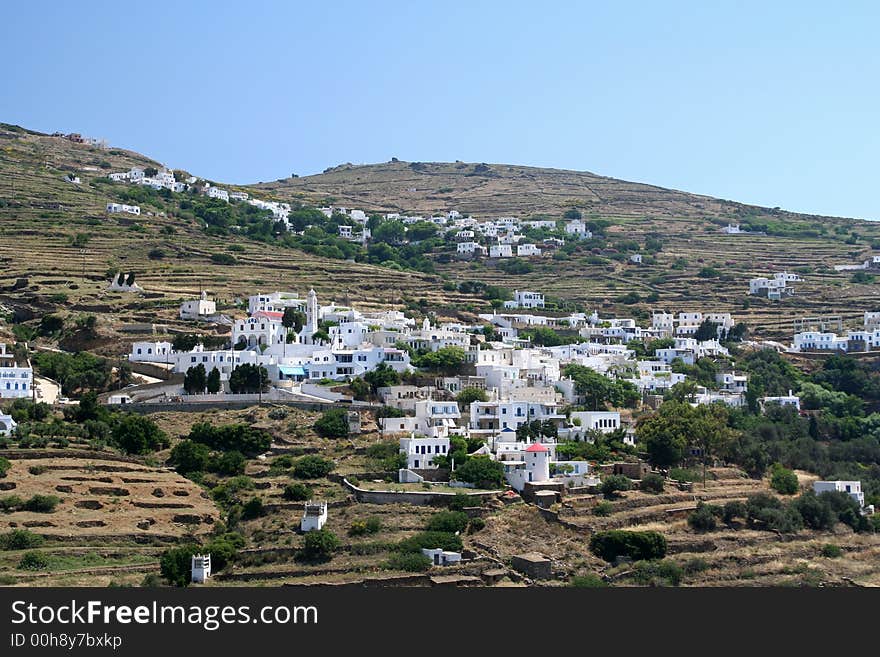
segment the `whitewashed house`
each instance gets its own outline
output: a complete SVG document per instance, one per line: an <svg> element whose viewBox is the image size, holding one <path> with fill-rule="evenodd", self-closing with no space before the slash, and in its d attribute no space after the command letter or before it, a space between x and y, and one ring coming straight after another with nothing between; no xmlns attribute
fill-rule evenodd
<svg viewBox="0 0 880 657"><path fill-rule="evenodd" d="M489 249L489 258L505 258L513 256L513 249L511 244L497 244L495 245L491 245Z"/></svg>
<svg viewBox="0 0 880 657"><path fill-rule="evenodd" d="M526 243L524 244L517 244L517 256L522 257L540 256L542 252L540 248L536 245L532 243Z"/></svg>
<svg viewBox="0 0 880 657"><path fill-rule="evenodd" d="M139 341L132 344L131 351L127 359L132 362L168 362L172 351L172 343L165 341Z"/></svg>
<svg viewBox="0 0 880 657"><path fill-rule="evenodd" d="M140 206L115 203L108 203L105 210L109 213L126 213L136 215L140 215L141 211Z"/></svg>
<svg viewBox="0 0 880 657"><path fill-rule="evenodd" d="M466 241L457 243L457 253L464 255L486 255L487 251L487 248L474 241Z"/></svg>
<svg viewBox="0 0 880 657"><path fill-rule="evenodd" d="M440 548L431 549L429 548L422 548L421 550L422 554L430 559L433 566L449 566L460 562L462 558L461 552L447 551Z"/></svg>
<svg viewBox="0 0 880 657"><path fill-rule="evenodd" d="M186 301L182 303L179 309L179 315L181 320L198 320L216 314L216 302L207 298L207 293L203 290L198 299Z"/></svg>
<svg viewBox="0 0 880 657"><path fill-rule="evenodd" d="M592 233L587 228L586 223L580 220L567 221L565 225L565 233L579 239L588 239L592 238Z"/></svg>
<svg viewBox="0 0 880 657"><path fill-rule="evenodd" d="M211 186L213 187L207 187L205 192L208 197L221 200L227 202L229 201L229 195L228 191L223 189Z"/></svg>
<svg viewBox="0 0 880 657"><path fill-rule="evenodd" d="M14 353L7 350L6 343L0 343L0 398L26 398L32 396L33 376L33 371L29 363L19 363Z"/></svg>
<svg viewBox="0 0 880 657"><path fill-rule="evenodd" d="M799 396L793 394L791 390L789 390L788 395L778 396L767 396L759 399L762 409L766 409L767 405L774 404L781 406L791 406L795 408L799 411L801 409Z"/></svg>
<svg viewBox="0 0 880 657"><path fill-rule="evenodd" d="M245 192L238 191L234 191L229 193L229 200L246 201L249 199L249 194Z"/></svg>
<svg viewBox="0 0 880 657"><path fill-rule="evenodd" d="M504 308L545 308L544 294L530 291L523 291L515 290L514 299L504 302Z"/></svg>
<svg viewBox="0 0 880 657"><path fill-rule="evenodd" d="M815 481L813 484L813 490L817 495L826 492L843 492L848 494L859 504L860 508L865 507L865 498L862 490L860 481L847 481L837 480L835 481Z"/></svg>

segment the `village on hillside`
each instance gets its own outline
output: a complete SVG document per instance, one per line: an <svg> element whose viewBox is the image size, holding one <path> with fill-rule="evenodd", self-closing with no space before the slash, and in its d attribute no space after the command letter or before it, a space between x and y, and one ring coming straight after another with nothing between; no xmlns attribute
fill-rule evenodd
<svg viewBox="0 0 880 657"><path fill-rule="evenodd" d="M616 301L573 302L528 277L532 264L561 262L570 252L637 273L656 266L664 245L654 232L637 241L607 231L609 224L573 206L556 215L467 213L448 208L429 213L376 211L284 198L261 189L219 185L170 167L139 165L118 172L108 165L80 173L100 201L100 219L139 236L156 219L166 245L149 249L148 267L170 272L176 222L191 221L200 236L253 240L257 260L264 246L274 242L350 266L366 262L376 295L354 293L317 265L307 285L288 270L236 281L243 246L230 240L229 252L209 254L213 275L194 272L186 292L157 290L158 274L122 257L106 271L86 264L87 239L74 236L68 246L82 254L80 278L67 289L92 286L98 293L78 299L77 310L24 309L16 297L39 287L22 277L5 289L0 314L0 578L7 584L58 583L219 586L244 582L447 586L571 586L880 583L876 566L880 472L874 463L880 424L880 378L869 360L880 348L880 311L809 314L808 286L826 274L759 261L737 277L697 260L697 279L728 282L735 293L717 298L640 296L627 278ZM421 299L384 302L384 277L430 272L435 263L460 268L461 276L430 281L460 299L441 307ZM711 233L752 245L768 236L754 224L729 223ZM741 317L753 304L781 319L770 340L763 325ZM60 133L51 138L106 152L103 141ZM839 269L870 277L875 257ZM66 189L83 186L81 176L68 172L60 182ZM484 283L475 267L486 263L496 278ZM675 269L684 259L665 255Z"/></svg>

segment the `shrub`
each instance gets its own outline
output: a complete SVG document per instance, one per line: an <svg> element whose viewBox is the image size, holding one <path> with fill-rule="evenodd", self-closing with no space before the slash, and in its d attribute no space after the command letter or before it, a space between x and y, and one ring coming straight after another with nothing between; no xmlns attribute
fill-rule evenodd
<svg viewBox="0 0 880 657"><path fill-rule="evenodd" d="M661 561L639 561L634 564L631 578L640 584L654 586L678 586L681 582L684 573L682 567L670 560L663 560Z"/></svg>
<svg viewBox="0 0 880 657"><path fill-rule="evenodd" d="M256 518L264 514L264 508L262 500L257 497L253 497L244 504L242 508L242 518L246 520Z"/></svg>
<svg viewBox="0 0 880 657"><path fill-rule="evenodd" d="M480 517L476 517L471 519L469 524L468 531L470 533L475 533L485 528L486 523L484 519Z"/></svg>
<svg viewBox="0 0 880 657"><path fill-rule="evenodd" d="M799 485L797 477L794 472L785 468L778 464L774 464L772 470L770 486L780 494L791 495L797 493L799 489Z"/></svg>
<svg viewBox="0 0 880 657"><path fill-rule="evenodd" d="M599 502L594 506L593 511L594 515L602 517L606 517L610 515L613 511L613 503L604 500Z"/></svg>
<svg viewBox="0 0 880 657"><path fill-rule="evenodd" d="M828 558L837 558L842 556L842 550L839 545L831 544L825 544L821 550L821 556Z"/></svg>
<svg viewBox="0 0 880 657"><path fill-rule="evenodd" d="M19 508L23 504L23 500L16 495L8 495L6 496L0 497L0 510L5 511L11 511Z"/></svg>
<svg viewBox="0 0 880 657"><path fill-rule="evenodd" d="M0 457L0 478L6 477L7 473L11 467L11 463L8 459L4 457Z"/></svg>
<svg viewBox="0 0 880 657"><path fill-rule="evenodd" d="M666 553L667 544L664 536L658 532L648 531L608 530L594 534L590 541L590 550L599 557L610 562L621 556L629 557L634 560L647 560L663 558Z"/></svg>
<svg viewBox="0 0 880 657"><path fill-rule="evenodd" d="M669 473L669 478L676 481L685 482L692 482L701 480L701 475L693 470L682 468L672 468Z"/></svg>
<svg viewBox="0 0 880 657"><path fill-rule="evenodd" d="M479 501L473 501L469 495L462 493L456 493L450 500L448 504L448 508L453 511L461 511L465 508L479 504Z"/></svg>
<svg viewBox="0 0 880 657"><path fill-rule="evenodd" d="M468 515L461 511L442 511L433 515L428 521L426 528L429 531L456 533L463 531L468 526Z"/></svg>
<svg viewBox="0 0 880 657"><path fill-rule="evenodd" d="M589 573L585 575L573 576L569 582L569 586L580 588L601 588L609 586L599 575L593 573Z"/></svg>
<svg viewBox="0 0 880 657"><path fill-rule="evenodd" d="M656 494L662 493L664 490L664 479L661 475L654 473L648 473L641 478L640 485L640 490Z"/></svg>
<svg viewBox="0 0 880 657"><path fill-rule="evenodd" d="M22 510L40 513L50 513L54 511L56 506L61 500L57 496L51 495L35 495L27 500L21 507Z"/></svg>
<svg viewBox="0 0 880 657"><path fill-rule="evenodd" d="M738 517L743 519L747 518L748 513L746 504L740 501L732 501L725 504L722 511L722 518L725 523L730 524L734 519Z"/></svg>
<svg viewBox="0 0 880 657"><path fill-rule="evenodd" d="M385 562L384 567L390 570L397 570L407 572L424 572L431 568L432 564L431 559L420 552L399 552L391 555L391 557Z"/></svg>
<svg viewBox="0 0 880 657"><path fill-rule="evenodd" d="M274 408L269 411L267 415L269 419L276 420L282 420L286 418L288 414L286 409L278 407L280 408Z"/></svg>
<svg viewBox="0 0 880 657"><path fill-rule="evenodd" d="M623 475L609 475L603 479L599 489L602 494L609 498L613 498L618 497L618 492L623 491L631 490L633 486L632 481L627 477Z"/></svg>
<svg viewBox="0 0 880 657"><path fill-rule="evenodd" d="M14 529L7 533L0 535L0 550L18 550L39 547L44 541L43 537L39 535L23 529Z"/></svg>
<svg viewBox="0 0 880 657"><path fill-rule="evenodd" d="M365 520L357 520L353 521L349 528L348 533L351 536L359 536L378 533L381 529L381 519L374 517L372 517Z"/></svg>
<svg viewBox="0 0 880 657"><path fill-rule="evenodd" d="M31 571L46 570L49 566L49 559L44 555L37 552L27 552L22 557L18 565L19 570L33 570Z"/></svg>
<svg viewBox="0 0 880 657"><path fill-rule="evenodd" d="M331 409L324 412L321 417L317 420L313 426L314 430L319 436L327 438L344 438L348 436L349 430L347 411L344 409Z"/></svg>
<svg viewBox="0 0 880 657"><path fill-rule="evenodd" d="M333 553L339 548L340 541L331 531L324 529L309 531L305 536L303 547L303 554L305 558L311 561L326 561L332 558Z"/></svg>
<svg viewBox="0 0 880 657"><path fill-rule="evenodd" d="M294 477L302 479L315 479L325 477L334 469L335 465L332 461L328 460L316 455L306 455L297 460L293 466L292 472Z"/></svg>
<svg viewBox="0 0 880 657"><path fill-rule="evenodd" d="M313 492L312 488L299 482L287 485L284 487L283 498L294 501L305 501L311 499Z"/></svg>
<svg viewBox="0 0 880 657"><path fill-rule="evenodd" d="M703 532L714 531L717 525L716 518L716 510L721 511L717 508L699 501L696 511L688 515L688 525L696 531Z"/></svg>

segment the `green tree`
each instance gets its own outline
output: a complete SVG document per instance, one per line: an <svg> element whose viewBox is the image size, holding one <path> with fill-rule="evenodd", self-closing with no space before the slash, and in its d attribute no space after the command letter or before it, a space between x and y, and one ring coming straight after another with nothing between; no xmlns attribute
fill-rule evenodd
<svg viewBox="0 0 880 657"><path fill-rule="evenodd" d="M461 409L468 409L470 405L473 401L484 402L488 400L487 394L484 389L473 387L464 387L455 398Z"/></svg>
<svg viewBox="0 0 880 657"><path fill-rule="evenodd" d="M200 552L200 547L193 545L188 545L165 550L160 557L160 571L162 576L169 584L179 587L185 587L190 583L191 577L191 559L193 555Z"/></svg>
<svg viewBox="0 0 880 657"><path fill-rule="evenodd" d="M176 445L171 451L168 462L175 467L176 471L184 475L194 472L202 472L207 470L210 458L210 450L206 445L195 442L191 440L183 440Z"/></svg>
<svg viewBox="0 0 880 657"><path fill-rule="evenodd" d="M267 369L260 365L242 364L234 368L230 374L229 383L230 391L235 394L251 394L268 391L269 387L269 379Z"/></svg>
<svg viewBox="0 0 880 657"><path fill-rule="evenodd" d="M291 329L298 334L307 322L307 317L302 311L292 307L286 307L282 317L282 324L286 329Z"/></svg>
<svg viewBox="0 0 880 657"><path fill-rule="evenodd" d="M184 389L189 394L200 394L204 393L207 383L207 376L205 366L199 362L199 364L188 368L185 374L184 381Z"/></svg>
<svg viewBox="0 0 880 657"><path fill-rule="evenodd" d="M374 394L380 388L396 385L400 382L400 376L394 369L382 361L372 370L364 374L364 379L369 385Z"/></svg>
<svg viewBox="0 0 880 657"><path fill-rule="evenodd" d="M504 471L503 466L500 462L492 460L485 456L477 456L468 459L454 471L454 475L457 480L472 483L483 488L491 488L500 486L504 480Z"/></svg>
<svg viewBox="0 0 880 657"><path fill-rule="evenodd" d="M166 434L148 417L130 413L124 415L113 428L111 436L114 445L130 454L147 454L168 447L169 440Z"/></svg>
<svg viewBox="0 0 880 657"><path fill-rule="evenodd" d="M222 387L220 371L215 366L207 376L206 381L206 389L208 393L213 394L219 393Z"/></svg>

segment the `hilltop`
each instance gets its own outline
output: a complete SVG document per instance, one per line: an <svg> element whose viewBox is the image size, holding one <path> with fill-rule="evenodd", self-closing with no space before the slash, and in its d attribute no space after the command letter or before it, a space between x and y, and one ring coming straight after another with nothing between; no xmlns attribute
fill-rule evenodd
<svg viewBox="0 0 880 657"><path fill-rule="evenodd" d="M725 218L770 217L780 220L805 220L818 218L748 205L641 183L630 182L586 172L503 164L469 163L408 162L393 160L385 163L361 165L344 164L326 169L323 173L253 185L254 189L263 189L279 195L384 212L430 213L452 208L479 216L503 216L557 215L572 207L579 208L588 214L699 218Z"/></svg>

